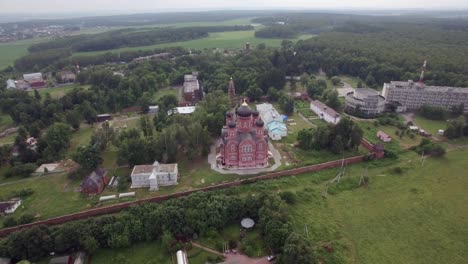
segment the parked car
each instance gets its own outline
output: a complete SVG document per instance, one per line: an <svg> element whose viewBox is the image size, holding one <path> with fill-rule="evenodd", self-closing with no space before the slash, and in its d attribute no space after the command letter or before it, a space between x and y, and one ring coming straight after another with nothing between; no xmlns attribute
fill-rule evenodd
<svg viewBox="0 0 468 264"><path fill-rule="evenodd" d="M268 261L272 261L276 259L276 256L272 255L268 256L267 259Z"/></svg>

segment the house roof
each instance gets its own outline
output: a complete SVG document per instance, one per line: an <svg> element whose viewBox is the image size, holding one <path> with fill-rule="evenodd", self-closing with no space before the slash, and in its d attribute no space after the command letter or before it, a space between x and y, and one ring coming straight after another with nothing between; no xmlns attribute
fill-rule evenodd
<svg viewBox="0 0 468 264"><path fill-rule="evenodd" d="M160 163L156 161L151 165L138 165L133 168L131 175L151 174L152 174L154 168L155 168L157 172L175 172L176 170L177 165L176 163L170 164L160 164Z"/></svg>
<svg viewBox="0 0 468 264"><path fill-rule="evenodd" d="M323 103L318 100L312 100L311 99L310 104L315 106L321 110L325 114L332 117L336 117L340 116L334 109L329 107Z"/></svg>
<svg viewBox="0 0 468 264"><path fill-rule="evenodd" d="M198 76L190 75L185 75L184 78L184 85L183 83L185 93L190 92L194 92L195 90L199 90L199 83L197 77Z"/></svg>
<svg viewBox="0 0 468 264"><path fill-rule="evenodd" d="M19 200L9 200L11 201L0 202L0 213L3 213L8 210L12 208L17 203L18 203Z"/></svg>
<svg viewBox="0 0 468 264"><path fill-rule="evenodd" d="M263 103L263 104L256 105L256 107L260 114L263 120L266 124L268 124L273 121L283 122L283 119L282 117L278 112L273 106L273 105L267 103Z"/></svg>
<svg viewBox="0 0 468 264"><path fill-rule="evenodd" d="M84 188L99 188L100 185L104 178L107 174L107 171L103 169L99 168L95 170L82 182L81 187Z"/></svg>
<svg viewBox="0 0 468 264"><path fill-rule="evenodd" d="M377 135L377 137L385 138L390 137L389 135L382 131L378 131L376 135Z"/></svg>
<svg viewBox="0 0 468 264"><path fill-rule="evenodd" d="M41 79L42 79L42 73L39 72L37 73L24 74L23 77L24 80L29 82L34 80Z"/></svg>
<svg viewBox="0 0 468 264"><path fill-rule="evenodd" d="M287 131L287 128L285 124L281 122L275 121L271 122L266 126L268 126L268 130L271 132L275 131L273 130L278 130Z"/></svg>

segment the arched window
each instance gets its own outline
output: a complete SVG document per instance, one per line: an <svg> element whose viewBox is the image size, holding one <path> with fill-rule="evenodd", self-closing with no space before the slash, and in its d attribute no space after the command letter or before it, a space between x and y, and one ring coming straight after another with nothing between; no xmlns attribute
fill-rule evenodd
<svg viewBox="0 0 468 264"><path fill-rule="evenodd" d="M263 145L264 144L260 143L258 145L258 150L261 150L259 151L263 150Z"/></svg>
<svg viewBox="0 0 468 264"><path fill-rule="evenodd" d="M235 152L236 151L236 147L235 144L231 144L230 152L231 150L231 152Z"/></svg>

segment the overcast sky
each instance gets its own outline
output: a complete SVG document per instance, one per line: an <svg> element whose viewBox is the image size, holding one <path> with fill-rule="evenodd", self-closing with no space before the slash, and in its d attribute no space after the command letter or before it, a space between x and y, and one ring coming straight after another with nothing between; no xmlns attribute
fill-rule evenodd
<svg viewBox="0 0 468 264"><path fill-rule="evenodd" d="M441 8L444 9L453 9L468 8L468 0L319 0L270 0L266 1L260 0L233 0L229 1L225 0L0 0L0 13L24 13L33 15L35 13L82 13L86 12L93 13L111 13L118 12L122 13L137 12L151 12L175 10L246 9L271 9L284 8L299 9L303 8L312 9L400 9L412 8L433 9Z"/></svg>

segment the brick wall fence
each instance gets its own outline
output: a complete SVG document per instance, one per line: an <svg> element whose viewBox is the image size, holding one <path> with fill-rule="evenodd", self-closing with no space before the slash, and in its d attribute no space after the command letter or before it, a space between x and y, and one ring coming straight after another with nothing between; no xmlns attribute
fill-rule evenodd
<svg viewBox="0 0 468 264"><path fill-rule="evenodd" d="M340 167L344 162L344 165L357 163L364 161L367 155L357 156L344 159L336 160L314 165L307 166L299 168L276 172L269 173L238 181L219 184L207 187L167 195L163 195L130 202L126 202L113 205L70 214L26 224L0 230L0 238L14 232L26 228L41 225L57 225L72 221L79 220L102 215L116 213L121 211L134 205L138 205L149 202L159 202L171 199L190 195L195 192L201 191L205 192L223 189L252 183L263 180L274 179L287 176L294 176L300 174L319 171L331 168ZM379 155L373 152L373 145L363 138L360 144L371 152L369 155L377 158Z"/></svg>

